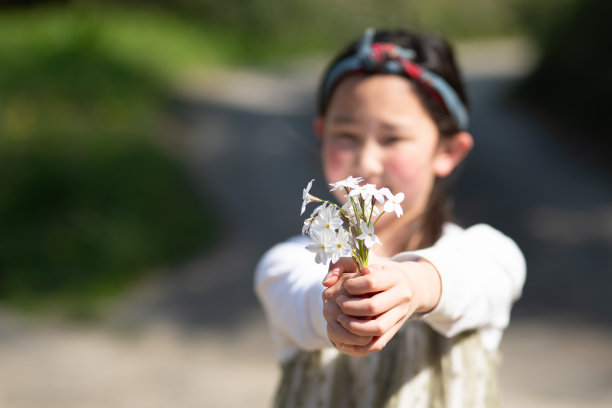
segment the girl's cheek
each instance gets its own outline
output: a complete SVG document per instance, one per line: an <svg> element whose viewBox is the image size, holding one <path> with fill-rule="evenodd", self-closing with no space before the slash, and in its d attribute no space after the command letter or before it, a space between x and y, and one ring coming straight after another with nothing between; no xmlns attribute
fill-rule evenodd
<svg viewBox="0 0 612 408"><path fill-rule="evenodd" d="M351 154L349 150L335 148L331 146L323 147L323 165L326 177L330 183L338 181L348 177L350 172Z"/></svg>
<svg viewBox="0 0 612 408"><path fill-rule="evenodd" d="M386 163L386 169L389 174L404 182L409 182L417 178L423 166L420 162L421 158L416 155L397 155L388 159Z"/></svg>
<svg viewBox="0 0 612 408"><path fill-rule="evenodd" d="M423 155L400 155L387 159L386 166L387 174L392 184L397 188L401 188L406 196L406 205L414 198L422 196L424 194L429 194L429 190L433 179L433 173L431 169L427 164L426 160L423 159Z"/></svg>

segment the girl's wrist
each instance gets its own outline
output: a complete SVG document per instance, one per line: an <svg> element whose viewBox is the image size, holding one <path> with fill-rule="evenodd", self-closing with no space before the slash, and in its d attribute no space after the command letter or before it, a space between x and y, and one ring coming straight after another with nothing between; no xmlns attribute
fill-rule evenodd
<svg viewBox="0 0 612 408"><path fill-rule="evenodd" d="M425 314L433 311L438 304L441 296L441 279L438 271L432 263L422 258L416 262L419 266L418 271L418 281L419 279L418 291L414 293L418 300L418 304L415 313L421 314Z"/></svg>

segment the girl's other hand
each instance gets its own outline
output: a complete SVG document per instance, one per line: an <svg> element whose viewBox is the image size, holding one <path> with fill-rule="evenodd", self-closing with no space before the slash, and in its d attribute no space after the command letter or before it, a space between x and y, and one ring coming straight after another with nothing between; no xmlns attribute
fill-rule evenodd
<svg viewBox="0 0 612 408"><path fill-rule="evenodd" d="M348 279L359 275L357 268L346 270L341 266L338 271L334 272L328 283L329 287L324 291L322 296L324 305L323 310L323 315L327 322L327 333L329 338L336 347L341 351L354 356L359 356L364 354L352 353L351 351L353 347L364 347L373 342L373 337L368 335L364 336L352 333L342 326L339 321L339 316L342 315L338 302L338 298L350 296L343 286Z"/></svg>

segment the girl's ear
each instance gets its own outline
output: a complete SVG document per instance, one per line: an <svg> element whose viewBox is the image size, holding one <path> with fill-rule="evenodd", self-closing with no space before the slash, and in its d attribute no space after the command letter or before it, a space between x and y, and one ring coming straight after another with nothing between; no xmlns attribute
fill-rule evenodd
<svg viewBox="0 0 612 408"><path fill-rule="evenodd" d="M434 160L434 172L436 176L441 178L450 175L455 168L459 165L472 148L474 143L472 136L466 132L457 132L452 138L442 140L439 145Z"/></svg>
<svg viewBox="0 0 612 408"><path fill-rule="evenodd" d="M324 118L321 116L317 116L313 121L313 128L316 136L319 141L321 140L323 136L324 124Z"/></svg>

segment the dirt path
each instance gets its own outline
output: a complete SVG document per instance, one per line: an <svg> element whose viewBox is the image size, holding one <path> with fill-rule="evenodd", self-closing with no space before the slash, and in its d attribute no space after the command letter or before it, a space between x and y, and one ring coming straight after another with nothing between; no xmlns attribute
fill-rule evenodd
<svg viewBox="0 0 612 408"><path fill-rule="evenodd" d="M117 302L106 321L93 327L80 327L54 322L30 322L0 311L0 408L181 407L252 407L267 406L278 374L263 317L252 291L252 270L263 250L300 230L300 189L313 176L319 179L310 130L313 91L322 62L316 61L267 71L248 71L190 79L172 105L169 146L185 161L197 185L211 197L228 222L216 250L178 266L171 276L153 278ZM555 130L515 105L505 102L504 95L529 65L529 51L518 42L462 47L475 118L472 128L478 146L463 172L457 200L457 212L462 220L489 222L517 240L527 255L529 268L528 286L503 341L502 390L506 407L537 408L581 407L595 408L612 406L612 332L609 328L612 305L608 298L612 260L612 194L607 177L555 142Z"/></svg>
<svg viewBox="0 0 612 408"><path fill-rule="evenodd" d="M172 327L156 326L134 332L125 332L106 327L86 328L78 327L20 326L14 335L0 337L0 406L8 408L132 408L209 407L228 408L269 406L278 373L265 331L257 318L250 324L244 324L232 331L201 331L196 335L186 335ZM612 361L612 332L584 326L554 324L543 321L520 321L507 330L502 347L501 389L505 407L536 408L606 408L612 406L612 389L610 385Z"/></svg>

